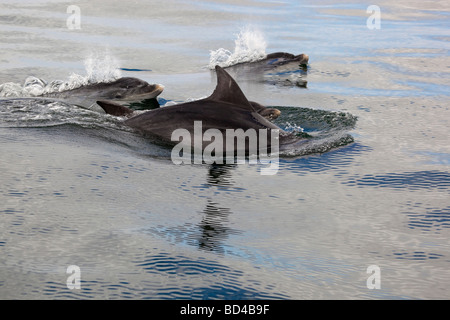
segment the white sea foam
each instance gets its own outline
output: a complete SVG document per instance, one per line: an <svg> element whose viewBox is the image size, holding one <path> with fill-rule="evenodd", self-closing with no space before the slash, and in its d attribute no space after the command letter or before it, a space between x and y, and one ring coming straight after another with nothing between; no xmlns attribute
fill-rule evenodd
<svg viewBox="0 0 450 320"><path fill-rule="evenodd" d="M90 83L105 82L109 82L117 79L121 77L121 73L119 61L114 57L108 54L106 56L96 55L92 55L84 60L85 67L87 74L85 78Z"/></svg>
<svg viewBox="0 0 450 320"><path fill-rule="evenodd" d="M38 96L45 93L58 92L69 90L88 84L102 82L111 82L121 77L121 72L118 60L114 57L108 54L92 54L84 60L86 75L82 75L73 73L65 80L54 80L49 83L45 80L34 76L27 77L23 84L8 82L0 85L0 97L23 97Z"/></svg>
<svg viewBox="0 0 450 320"><path fill-rule="evenodd" d="M304 132L304 129L300 126L296 124L290 122L286 122L284 126L284 131L292 133L291 132L301 133Z"/></svg>
<svg viewBox="0 0 450 320"><path fill-rule="evenodd" d="M257 61L263 59L266 55L266 50L267 44L261 31L254 27L248 26L241 29L240 33L236 35L235 47L233 52L223 48L218 49L210 52L210 57L209 68L214 69L216 65L223 67L234 65L239 63Z"/></svg>

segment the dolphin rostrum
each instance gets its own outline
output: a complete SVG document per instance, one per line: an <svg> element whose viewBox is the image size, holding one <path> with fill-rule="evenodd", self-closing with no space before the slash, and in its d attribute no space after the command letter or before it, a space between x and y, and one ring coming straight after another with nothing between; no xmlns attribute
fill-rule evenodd
<svg viewBox="0 0 450 320"><path fill-rule="evenodd" d="M95 104L97 100L113 101L117 103L123 104L135 102L139 102L143 100L156 98L164 89L163 85L155 84L149 84L148 82L132 77L123 77L111 82L102 82L85 85L74 89L57 92L52 92L39 95L42 97L64 101L88 109L94 109L100 112L104 112L102 108L98 108Z"/></svg>
<svg viewBox="0 0 450 320"><path fill-rule="evenodd" d="M297 136L285 132L258 112L259 104L253 102L249 102L234 79L220 66L216 66L217 84L213 93L207 98L195 101L160 108L148 111L124 120L124 124L138 130L142 133L163 142L174 145L173 134L175 130L182 129L191 134L204 134L207 130L212 129L224 133L229 129L235 130L240 129L246 131L250 129L258 130L265 129L268 134L266 142L269 148L273 140L271 139L272 133L278 137L280 144L301 140ZM114 103L102 101L96 101L107 113L115 115L130 115L133 111ZM201 121L200 133L195 126L195 122ZM212 140L202 142L203 150Z"/></svg>

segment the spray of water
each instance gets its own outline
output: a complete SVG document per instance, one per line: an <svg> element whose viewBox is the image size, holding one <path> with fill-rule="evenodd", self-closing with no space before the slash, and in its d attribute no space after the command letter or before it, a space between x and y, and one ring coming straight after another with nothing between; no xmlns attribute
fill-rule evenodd
<svg viewBox="0 0 450 320"><path fill-rule="evenodd" d="M114 57L110 55L103 56L97 55L91 55L84 61L85 67L87 74L85 78L89 82L87 83L107 82L113 81L121 77L120 65L118 60Z"/></svg>
<svg viewBox="0 0 450 320"><path fill-rule="evenodd" d="M84 60L86 75L80 75L73 72L66 81L60 80L54 80L49 83L43 79L32 76L27 77L23 85L17 83L11 82L0 84L0 97L35 97L47 93L64 91L73 89L84 85L101 82L111 82L121 77L121 73L118 60L114 57L108 54L92 54Z"/></svg>
<svg viewBox="0 0 450 320"><path fill-rule="evenodd" d="M214 69L216 65L223 67L234 65L239 63L257 61L263 59L266 55L266 49L267 45L263 35L256 27L246 26L240 30L240 33L236 35L235 47L233 52L223 48L218 49L210 52L210 57L209 68Z"/></svg>

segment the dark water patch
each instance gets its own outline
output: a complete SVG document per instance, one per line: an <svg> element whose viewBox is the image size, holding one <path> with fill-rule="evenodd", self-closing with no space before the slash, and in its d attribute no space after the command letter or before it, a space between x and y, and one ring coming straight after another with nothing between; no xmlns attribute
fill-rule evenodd
<svg viewBox="0 0 450 320"><path fill-rule="evenodd" d="M407 205L410 210L402 212L407 215L409 219L408 228L413 229L421 230L422 232L426 232L441 233L445 229L450 229L450 206L442 208L438 208L431 206L425 206L421 203L417 203L409 202Z"/></svg>
<svg viewBox="0 0 450 320"><path fill-rule="evenodd" d="M195 259L184 256L170 254L165 252L154 255L145 256L141 259L135 260L136 266L155 277L164 277L164 286L160 286L156 285L153 289L155 298L162 299L273 299L278 299L287 298L288 296L282 293L278 293L273 289L265 288L256 281L248 281L248 275L244 272L201 257Z"/></svg>
<svg viewBox="0 0 450 320"><path fill-rule="evenodd" d="M19 210L14 208L7 208L3 210L0 210L0 214L6 214L10 215L11 214L24 213L24 211L23 210Z"/></svg>
<svg viewBox="0 0 450 320"><path fill-rule="evenodd" d="M58 198L67 198L68 196L64 194L64 191L57 191L53 192L53 195Z"/></svg>
<svg viewBox="0 0 450 320"><path fill-rule="evenodd" d="M208 287L198 287L191 290L190 288L184 292L180 292L176 294L176 292L170 292L169 297L164 291L158 296L161 298L192 299L199 300L252 300L275 299L285 299L289 296L282 294L274 294L269 292L261 291L258 289L248 288L242 287L242 285L237 284L235 285L212 285Z"/></svg>
<svg viewBox="0 0 450 320"><path fill-rule="evenodd" d="M410 252L404 251L400 251L396 252L393 252L392 255L395 259L403 260L418 261L422 261L440 259L444 257L444 255L435 253L429 253L422 251L414 251Z"/></svg>
<svg viewBox="0 0 450 320"><path fill-rule="evenodd" d="M18 214L14 215L12 220L9 222L9 226L14 228L9 228L8 231L9 233L13 234L17 232L19 233L22 232L18 230L21 230L13 227L22 227L25 221L25 217L23 214L25 212L19 212L22 213L22 214Z"/></svg>
<svg viewBox="0 0 450 320"><path fill-rule="evenodd" d="M179 273L182 275L189 274L193 275L194 274L228 274L233 277L241 276L243 272L235 271L233 272L230 268L209 260L202 258L198 258L198 260L192 260L191 258L183 256L177 256L163 252L155 255L151 255L141 260L132 261L138 266L148 273L155 273L162 272L170 274L175 274Z"/></svg>
<svg viewBox="0 0 450 320"><path fill-rule="evenodd" d="M139 102L136 102L128 104L127 107L128 107L134 110L150 110L159 108L161 105L159 101L159 99L153 98L151 99L146 99ZM163 102L162 104L164 104L164 99Z"/></svg>
<svg viewBox="0 0 450 320"><path fill-rule="evenodd" d="M415 172L393 173L378 175L365 175L361 177L357 175L342 184L351 186L361 187L377 187L399 189L419 190L426 189L432 189L445 190L450 188L450 173L448 172L434 170L436 171L419 171Z"/></svg>
<svg viewBox="0 0 450 320"><path fill-rule="evenodd" d="M355 143L336 149L320 155L313 155L302 157L292 158L294 159L284 158L280 159L280 171L284 170L302 175L310 173L321 172L329 170L339 170L335 175L340 176L347 174L345 168L351 166L355 165L355 160L364 153L372 152L372 148L363 145L355 141Z"/></svg>
<svg viewBox="0 0 450 320"><path fill-rule="evenodd" d="M131 68L119 68L120 70L133 72L137 72L152 71L151 69L147 69Z"/></svg>

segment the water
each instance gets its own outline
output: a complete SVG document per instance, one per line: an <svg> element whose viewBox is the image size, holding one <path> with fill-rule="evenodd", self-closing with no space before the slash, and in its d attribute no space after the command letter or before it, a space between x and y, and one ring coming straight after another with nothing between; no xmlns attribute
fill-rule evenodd
<svg viewBox="0 0 450 320"><path fill-rule="evenodd" d="M2 98L20 98L0 102L0 177L0 298L5 299L444 299L450 298L449 237L450 227L449 70L449 6L447 2L378 2L381 12L380 30L367 28L367 4L356 1L344 4L331 1L287 1L283 2L177 1L134 3L103 1L101 5L86 1L76 2L81 10L80 29L67 29L69 1L3 1L0 8ZM283 155L277 175L261 176L259 165L173 165L167 149L152 144L122 125L120 119L59 103L19 99L41 92L130 75L166 86L159 103L170 104L209 96L216 83L209 63L250 60L259 54L281 51L310 55L308 73L297 75L308 81L307 88L241 79L237 81L249 99L280 108L283 113L277 123L286 128L296 128L316 136L313 145ZM67 288L67 268L75 264L81 270L81 289ZM381 289L367 289L368 266L379 266Z"/></svg>

